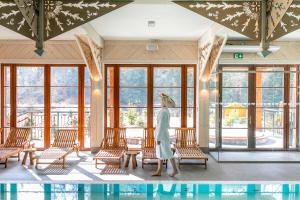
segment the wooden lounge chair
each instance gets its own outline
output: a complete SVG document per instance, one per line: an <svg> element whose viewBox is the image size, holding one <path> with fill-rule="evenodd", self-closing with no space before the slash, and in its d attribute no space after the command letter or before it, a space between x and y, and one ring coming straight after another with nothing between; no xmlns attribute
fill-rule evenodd
<svg viewBox="0 0 300 200"><path fill-rule="evenodd" d="M0 145L0 161L5 161L0 163L1 164L5 165L5 169L7 167L7 163L8 159L9 158L13 156L18 155L18 161L20 161L20 154L24 148L25 148L30 145L29 144L31 131L31 128L11 128L10 132L4 144L2 145Z"/></svg>
<svg viewBox="0 0 300 200"><path fill-rule="evenodd" d="M124 160L124 156L128 148L127 149L126 134L126 129L124 128L107 128L105 132L104 138L102 142L100 147L100 151L94 156L95 164L96 169L98 165L105 164L112 165L116 165L120 168L121 168L122 160ZM102 162L97 162L100 161Z"/></svg>
<svg viewBox="0 0 300 200"><path fill-rule="evenodd" d="M176 141L175 146L175 151L177 156L179 168L180 166L180 161L186 159L198 160L202 160L205 162L203 163L199 163L200 165L204 165L206 170L207 169L207 165L208 157L205 153L203 153L198 145L197 146L196 139L196 132L194 128L179 128L175 130Z"/></svg>
<svg viewBox="0 0 300 200"><path fill-rule="evenodd" d="M157 162L153 163L154 162L145 162L145 160L158 160L156 156L156 151L155 136L154 138L155 132L155 128L145 128L141 147L142 149L142 168L144 168L144 165L147 164L157 164ZM166 165L166 169L167 167L167 163L165 160L164 164Z"/></svg>
<svg viewBox="0 0 300 200"><path fill-rule="evenodd" d="M62 168L65 168L65 161L67 156L75 151L76 151L78 157L79 153L79 147L77 143L76 143L78 132L77 130L65 129L61 129L59 130L58 130L55 136L54 141L50 148L49 148L44 151L39 155L35 157L36 159L36 169L38 169L38 164L55 164L62 165ZM43 160L62 160L62 163L58 162L59 163L53 162L46 162Z"/></svg>
<svg viewBox="0 0 300 200"><path fill-rule="evenodd" d="M144 161L146 160L157 160L155 146L154 131L156 130L153 128L145 128L141 147L142 149L142 168L144 168L144 164L150 164L147 162Z"/></svg>

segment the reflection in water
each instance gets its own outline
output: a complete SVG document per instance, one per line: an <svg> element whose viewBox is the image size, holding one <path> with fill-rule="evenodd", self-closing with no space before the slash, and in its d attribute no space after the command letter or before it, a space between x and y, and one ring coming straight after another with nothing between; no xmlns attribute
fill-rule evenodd
<svg viewBox="0 0 300 200"><path fill-rule="evenodd" d="M122 199L145 199L149 200L160 199L201 199L221 200L225 199L230 200L254 200L258 199L269 200L296 200L300 199L298 184L293 185L283 184L285 185L275 184L238 184L232 185L210 184L212 185L204 184L125 184L71 184L0 184L0 200L32 199L36 200L40 199L47 200L59 199L60 200L99 200L105 199L109 200Z"/></svg>

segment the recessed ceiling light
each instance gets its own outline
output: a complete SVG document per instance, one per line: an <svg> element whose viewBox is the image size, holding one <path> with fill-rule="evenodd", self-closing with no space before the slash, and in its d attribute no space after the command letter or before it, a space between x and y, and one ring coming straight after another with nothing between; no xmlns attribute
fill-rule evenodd
<svg viewBox="0 0 300 200"><path fill-rule="evenodd" d="M148 27L155 27L156 23L155 21L151 20L149 21L148 22Z"/></svg>

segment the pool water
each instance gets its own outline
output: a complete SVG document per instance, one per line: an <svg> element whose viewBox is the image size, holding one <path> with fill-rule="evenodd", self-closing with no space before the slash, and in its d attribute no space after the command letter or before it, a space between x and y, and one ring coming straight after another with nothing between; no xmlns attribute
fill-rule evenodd
<svg viewBox="0 0 300 200"><path fill-rule="evenodd" d="M88 184L0 184L0 200L14 200L18 199L31 200L39 200L37 199L50 200L54 199L63 200L98 200L106 199L111 200L126 199L144 199L148 200L157 199L195 199L203 200L207 199L212 200L266 200L300 200L299 185L297 184L239 184L235 185L223 184L156 184Z"/></svg>

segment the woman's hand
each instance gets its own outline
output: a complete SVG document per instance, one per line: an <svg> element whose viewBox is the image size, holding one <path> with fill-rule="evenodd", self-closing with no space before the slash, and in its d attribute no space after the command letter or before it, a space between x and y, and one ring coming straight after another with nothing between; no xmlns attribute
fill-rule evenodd
<svg viewBox="0 0 300 200"><path fill-rule="evenodd" d="M157 145L160 145L161 142L159 141L157 141Z"/></svg>

